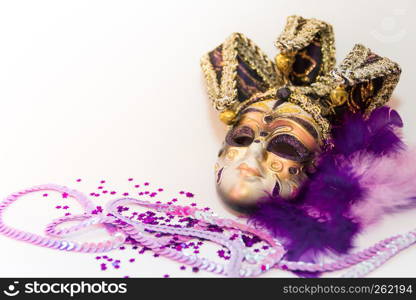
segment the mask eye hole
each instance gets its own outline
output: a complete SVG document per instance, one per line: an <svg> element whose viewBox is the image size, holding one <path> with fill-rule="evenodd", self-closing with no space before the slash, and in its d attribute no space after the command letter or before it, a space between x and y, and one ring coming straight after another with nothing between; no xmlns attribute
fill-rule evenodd
<svg viewBox="0 0 416 300"><path fill-rule="evenodd" d="M227 134L226 141L228 145L238 147L246 147L250 145L253 141L255 136L254 132L250 127L246 126L240 126L242 127L238 127L234 128Z"/></svg>
<svg viewBox="0 0 416 300"><path fill-rule="evenodd" d="M278 156L295 161L300 162L306 161L311 158L312 154L296 137L289 135L285 134L281 134L274 137L270 140L267 146L267 151L268 151Z"/></svg>

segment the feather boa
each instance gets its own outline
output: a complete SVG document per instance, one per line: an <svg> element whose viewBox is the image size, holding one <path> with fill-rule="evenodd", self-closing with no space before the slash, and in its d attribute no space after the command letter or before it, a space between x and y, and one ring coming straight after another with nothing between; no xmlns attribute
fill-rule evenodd
<svg viewBox="0 0 416 300"><path fill-rule="evenodd" d="M290 201L270 196L262 201L250 218L250 222L267 229L283 241L288 251L285 258L289 260L315 261L318 255L331 253L345 254L352 248L354 238L364 227L374 223L384 214L396 212L416 206L416 151L406 149L399 135L399 130L403 124L397 112L387 107L382 107L374 111L367 120L360 114L346 115L340 125L333 128L331 133L333 147L320 155L317 171L310 175L308 180L294 199Z"/></svg>

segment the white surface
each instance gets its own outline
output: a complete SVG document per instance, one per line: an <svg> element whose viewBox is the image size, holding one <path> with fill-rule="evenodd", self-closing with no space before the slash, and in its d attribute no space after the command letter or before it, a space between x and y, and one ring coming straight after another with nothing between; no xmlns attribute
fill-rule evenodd
<svg viewBox="0 0 416 300"><path fill-rule="evenodd" d="M406 124L405 135L410 143L416 144L414 116L416 112L413 77L416 67L414 52L416 20L415 1L242 1L176 1L4 1L0 3L0 134L2 143L0 150L0 197L25 187L50 182L76 187L74 179L80 177L87 180L80 190L88 193L102 177L119 186L130 176L143 182L148 180L174 193L183 188L196 194L200 202L225 215L214 188L213 167L224 132L207 98L199 65L200 56L222 42L233 31L243 32L271 56L276 54L273 44L288 16L294 14L322 19L333 24L335 30L338 62L359 41L378 53L399 62L403 68L402 78L394 94L393 106L399 110ZM179 271L177 264L149 257L119 272L101 272L90 255L72 254L35 247L0 236L0 276L124 276L162 276L167 273L173 276L194 276L191 272ZM51 210L45 210L44 198L38 201L26 202L10 212L7 219L24 228L40 229L54 216ZM415 210L389 218L360 237L360 245L369 244L394 233L404 232L414 227ZM371 276L416 276L416 248L412 247L375 272ZM292 276L288 273L273 271L267 276ZM197 276L210 276L200 272Z"/></svg>

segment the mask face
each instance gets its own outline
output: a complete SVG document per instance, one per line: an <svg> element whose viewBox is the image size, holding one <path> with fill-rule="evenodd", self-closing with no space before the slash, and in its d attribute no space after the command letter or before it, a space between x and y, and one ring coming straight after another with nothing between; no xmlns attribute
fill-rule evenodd
<svg viewBox="0 0 416 300"><path fill-rule="evenodd" d="M216 165L216 181L218 193L226 204L234 211L242 213L248 212L263 198L269 194L287 199L294 197L307 176L306 172L313 168L313 159L319 148L319 132L311 116L303 110L299 106L286 102L275 108L276 100L269 100L253 104L240 113L239 119L227 134Z"/></svg>

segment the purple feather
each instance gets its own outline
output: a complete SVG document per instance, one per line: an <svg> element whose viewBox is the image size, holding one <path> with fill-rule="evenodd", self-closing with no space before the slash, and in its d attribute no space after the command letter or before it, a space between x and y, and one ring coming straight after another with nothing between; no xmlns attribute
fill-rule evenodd
<svg viewBox="0 0 416 300"><path fill-rule="evenodd" d="M261 201L257 209L250 217L250 222L267 229L275 236L282 240L287 250L286 259L298 261L314 261L319 255L328 253L345 254L353 247L354 238L363 227L375 222L384 213L389 213L416 206L416 165L413 152L406 151L397 130L403 126L399 114L387 107L382 107L374 111L367 120L360 114L346 115L341 124L333 128L331 134L333 147L320 155L317 171L311 175L295 199L287 200L271 196ZM407 168L407 171L391 180L391 171L395 165L403 165L413 159L410 164L415 167Z"/></svg>
<svg viewBox="0 0 416 300"><path fill-rule="evenodd" d="M343 122L337 126L333 128L331 133L332 141L335 146L331 154L341 154L348 156L358 151L367 151L376 155L383 155L403 149L403 144L397 131L397 129L403 126L402 120L397 112L387 107L383 107L374 110L367 120L360 114L345 114Z"/></svg>

